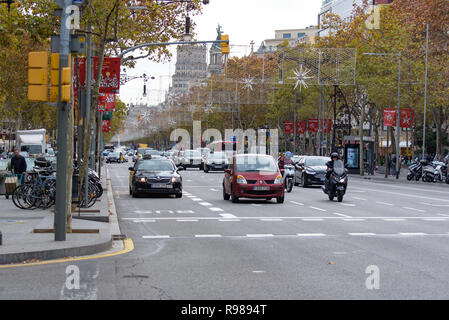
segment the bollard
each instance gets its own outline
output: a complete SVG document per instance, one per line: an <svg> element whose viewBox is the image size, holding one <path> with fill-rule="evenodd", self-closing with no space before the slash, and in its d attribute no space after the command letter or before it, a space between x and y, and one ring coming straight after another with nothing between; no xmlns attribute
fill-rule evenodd
<svg viewBox="0 0 449 320"><path fill-rule="evenodd" d="M2 245L2 234L0 230L0 245Z"/></svg>

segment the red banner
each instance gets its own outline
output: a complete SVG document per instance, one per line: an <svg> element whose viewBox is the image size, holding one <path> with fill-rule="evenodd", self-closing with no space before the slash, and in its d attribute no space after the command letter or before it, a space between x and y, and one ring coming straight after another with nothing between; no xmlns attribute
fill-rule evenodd
<svg viewBox="0 0 449 320"><path fill-rule="evenodd" d="M296 124L296 131L297 135L300 135L305 133L306 131L306 122L304 121L297 121Z"/></svg>
<svg viewBox="0 0 449 320"><path fill-rule="evenodd" d="M308 119L308 132L313 133L319 132L318 131L319 127L319 123L318 119Z"/></svg>
<svg viewBox="0 0 449 320"><path fill-rule="evenodd" d="M99 93L98 102L98 111L102 112L106 111L107 113L108 111L115 112L115 106L116 98L115 94L103 93Z"/></svg>
<svg viewBox="0 0 449 320"><path fill-rule="evenodd" d="M102 68L102 74L100 82L100 93L119 93L120 85L120 73L121 59L114 57L105 57ZM84 90L85 89L86 71L86 60L87 59L83 58L78 59L78 64L75 64L75 72L77 72L77 68L79 65L79 78L80 84ZM98 61L98 57L94 57L93 70L93 80L95 81L97 78Z"/></svg>
<svg viewBox="0 0 449 320"><path fill-rule="evenodd" d="M384 115L383 113L384 119L384 126L388 126L386 127L392 126L396 126L397 124L397 114L396 109L384 109Z"/></svg>
<svg viewBox="0 0 449 320"><path fill-rule="evenodd" d="M289 121L286 121L284 124L284 132L287 134L292 134L294 131L294 123Z"/></svg>
<svg viewBox="0 0 449 320"><path fill-rule="evenodd" d="M412 128L414 123L414 110L412 109L401 109L400 127L403 128Z"/></svg>
<svg viewBox="0 0 449 320"><path fill-rule="evenodd" d="M111 121L109 120L102 120L102 132L106 133L111 131Z"/></svg>

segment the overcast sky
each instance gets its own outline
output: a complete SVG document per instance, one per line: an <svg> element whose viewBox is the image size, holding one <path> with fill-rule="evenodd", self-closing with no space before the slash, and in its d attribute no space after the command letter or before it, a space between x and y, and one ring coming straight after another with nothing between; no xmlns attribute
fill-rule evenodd
<svg viewBox="0 0 449 320"><path fill-rule="evenodd" d="M255 51L259 47L262 41L266 39L274 38L274 30L304 28L308 26L317 24L317 18L322 0L210 0L209 4L204 6L203 15L191 17L197 25L195 29L197 40L215 40L217 35L216 29L218 22L222 27L222 31L230 36L231 50L231 55L244 55L250 53L250 41L255 41ZM120 98L127 103L134 102L143 102L156 103L164 98L164 92L168 89L170 77L174 72L175 63L174 59L165 63L155 63L148 61L139 61L135 69L127 70L126 74L140 76L144 73L155 77L147 86L147 97L143 98L143 80L139 79L133 80L120 88ZM171 49L175 54L175 46Z"/></svg>

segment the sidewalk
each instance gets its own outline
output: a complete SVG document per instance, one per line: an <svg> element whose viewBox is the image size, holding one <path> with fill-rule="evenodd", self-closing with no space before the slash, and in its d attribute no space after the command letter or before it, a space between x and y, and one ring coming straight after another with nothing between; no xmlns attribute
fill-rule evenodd
<svg viewBox="0 0 449 320"><path fill-rule="evenodd" d="M102 198L90 210L95 212L72 213L72 229L81 229L85 232L97 232L95 233L72 233L66 235L66 241L54 241L54 233L36 233L36 231L53 228L54 215L52 209L42 210L38 209L32 210L23 210L16 207L10 197L7 201L4 196L0 196L0 231L2 235L2 245L0 245L0 264L7 264L46 260L69 257L89 255L110 250L113 242L113 235L120 235L110 184L105 175L102 180L104 191ZM79 215L85 219L80 219Z"/></svg>
<svg viewBox="0 0 449 320"><path fill-rule="evenodd" d="M389 175L388 178L385 178L385 173L376 173L376 172L372 175L365 174L363 177L358 174L349 174L349 177L362 180L376 182L384 182L400 184L423 185L433 186L438 187L444 187L449 188L449 185L443 182L435 183L423 182L422 180L416 181L415 180L409 181L406 179L408 172L409 172L407 168L401 168L400 172L399 179L396 179L396 175Z"/></svg>

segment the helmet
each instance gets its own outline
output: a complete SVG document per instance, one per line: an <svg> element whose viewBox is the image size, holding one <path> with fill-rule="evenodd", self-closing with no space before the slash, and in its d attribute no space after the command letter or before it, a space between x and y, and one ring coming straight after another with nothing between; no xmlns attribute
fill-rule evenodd
<svg viewBox="0 0 449 320"><path fill-rule="evenodd" d="M291 156L292 158L292 153L289 151L288 150L285 154L285 156L290 158Z"/></svg>
<svg viewBox="0 0 449 320"><path fill-rule="evenodd" d="M332 152L334 153L331 153L330 157L331 159L335 158L339 159L339 154L336 152Z"/></svg>

